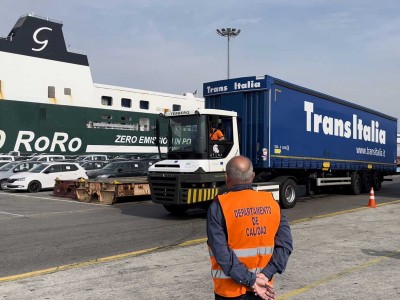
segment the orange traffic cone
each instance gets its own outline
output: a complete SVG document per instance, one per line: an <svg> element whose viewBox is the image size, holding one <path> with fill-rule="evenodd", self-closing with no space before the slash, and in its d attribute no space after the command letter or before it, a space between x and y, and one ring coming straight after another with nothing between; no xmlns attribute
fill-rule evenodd
<svg viewBox="0 0 400 300"><path fill-rule="evenodd" d="M368 202L368 207L372 208L376 208L375 198L374 194L374 190L372 186L370 192L369 204Z"/></svg>

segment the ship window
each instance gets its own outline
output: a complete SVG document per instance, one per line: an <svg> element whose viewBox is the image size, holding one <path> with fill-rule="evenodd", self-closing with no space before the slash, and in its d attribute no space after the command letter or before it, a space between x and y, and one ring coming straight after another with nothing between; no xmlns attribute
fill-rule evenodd
<svg viewBox="0 0 400 300"><path fill-rule="evenodd" d="M64 88L64 95L72 96L71 95L71 88Z"/></svg>
<svg viewBox="0 0 400 300"><path fill-rule="evenodd" d="M140 101L140 109L147 109L145 110L149 109L149 101L141 100Z"/></svg>
<svg viewBox="0 0 400 300"><path fill-rule="evenodd" d="M132 105L132 100L127 98L121 98L121 107L125 107L130 108Z"/></svg>
<svg viewBox="0 0 400 300"><path fill-rule="evenodd" d="M133 119L131 117L127 116L121 116L121 120L124 121L130 121Z"/></svg>
<svg viewBox="0 0 400 300"><path fill-rule="evenodd" d="M147 118L140 118L139 121L139 130L142 131L149 131L150 120Z"/></svg>
<svg viewBox="0 0 400 300"><path fill-rule="evenodd" d="M173 104L173 106L172 110L175 111L180 111L181 109L181 105Z"/></svg>
<svg viewBox="0 0 400 300"><path fill-rule="evenodd" d="M112 116L110 115L102 115L101 118L105 120L111 120L112 118Z"/></svg>
<svg viewBox="0 0 400 300"><path fill-rule="evenodd" d="M48 98L55 98L55 87L53 86L48 86Z"/></svg>
<svg viewBox="0 0 400 300"><path fill-rule="evenodd" d="M107 106L112 106L112 97L108 96L102 96L101 99L101 104Z"/></svg>

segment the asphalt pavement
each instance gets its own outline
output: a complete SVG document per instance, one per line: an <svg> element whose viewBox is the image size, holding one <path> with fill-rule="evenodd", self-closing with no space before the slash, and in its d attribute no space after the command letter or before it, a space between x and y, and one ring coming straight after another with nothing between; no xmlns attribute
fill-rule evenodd
<svg viewBox="0 0 400 300"><path fill-rule="evenodd" d="M363 207L339 213L334 213L298 221L291 224L294 241L294 251L290 259L285 274L276 277L276 289L280 299L400 299L400 199L391 203L380 204L375 208ZM126 254L57 267L14 276L0 278L0 295L2 299L213 299L212 285L207 247L204 238L169 248L147 249Z"/></svg>

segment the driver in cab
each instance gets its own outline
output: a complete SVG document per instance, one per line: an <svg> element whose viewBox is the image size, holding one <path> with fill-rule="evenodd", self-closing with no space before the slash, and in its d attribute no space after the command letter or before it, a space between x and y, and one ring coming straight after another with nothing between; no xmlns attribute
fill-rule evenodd
<svg viewBox="0 0 400 300"><path fill-rule="evenodd" d="M222 132L222 131L217 128L216 129L216 125L211 125L209 135L209 139L213 141L221 141L225 140L224 136Z"/></svg>

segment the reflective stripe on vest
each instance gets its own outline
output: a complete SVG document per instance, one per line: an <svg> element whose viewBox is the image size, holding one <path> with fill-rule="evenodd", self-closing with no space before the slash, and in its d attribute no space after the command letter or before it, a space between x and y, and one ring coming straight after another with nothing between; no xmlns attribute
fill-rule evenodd
<svg viewBox="0 0 400 300"><path fill-rule="evenodd" d="M226 275L223 271L224 270L211 270L211 275L213 278L224 279L230 279L231 277ZM257 274L260 273L262 269L258 268L253 269L249 270L250 271Z"/></svg>
<svg viewBox="0 0 400 300"><path fill-rule="evenodd" d="M239 249L233 250L237 257L249 257L258 255L262 255L273 254L274 247L257 247L257 248ZM214 257L214 255L211 248L209 248L209 252L211 257Z"/></svg>

